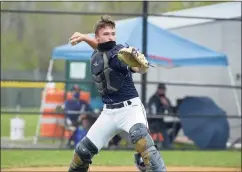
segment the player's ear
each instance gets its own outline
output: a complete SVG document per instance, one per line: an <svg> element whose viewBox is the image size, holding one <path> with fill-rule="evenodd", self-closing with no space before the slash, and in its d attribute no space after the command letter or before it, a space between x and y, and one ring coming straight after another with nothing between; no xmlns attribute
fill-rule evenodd
<svg viewBox="0 0 242 172"><path fill-rule="evenodd" d="M95 34L95 38L97 41L98 42L99 42L99 38L97 34Z"/></svg>

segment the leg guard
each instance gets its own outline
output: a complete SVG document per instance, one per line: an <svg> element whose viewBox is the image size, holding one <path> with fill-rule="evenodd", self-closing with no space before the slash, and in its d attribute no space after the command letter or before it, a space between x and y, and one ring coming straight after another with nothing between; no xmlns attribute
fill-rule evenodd
<svg viewBox="0 0 242 172"><path fill-rule="evenodd" d="M147 168L146 167L140 153L136 153L135 155L134 153L135 164L139 171L141 172L145 172Z"/></svg>
<svg viewBox="0 0 242 172"><path fill-rule="evenodd" d="M132 127L131 128L129 132L131 139L132 143L135 144L135 150L139 153L140 153L145 165L146 169L147 172L166 172L166 168L163 160L154 144L153 140L149 134L148 131L147 127L144 124L140 123L138 124L136 124Z"/></svg>
<svg viewBox="0 0 242 172"><path fill-rule="evenodd" d="M73 158L69 168L68 172L87 172L89 167L89 163L90 165L92 162L91 160L94 155L98 153L98 150L94 144L86 137L84 137L77 145L75 150Z"/></svg>

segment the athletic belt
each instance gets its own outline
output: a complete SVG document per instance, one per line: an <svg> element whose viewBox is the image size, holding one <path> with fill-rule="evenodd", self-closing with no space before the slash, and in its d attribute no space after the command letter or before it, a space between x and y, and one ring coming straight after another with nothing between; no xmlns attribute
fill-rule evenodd
<svg viewBox="0 0 242 172"><path fill-rule="evenodd" d="M125 105L122 101L121 103L113 104L106 104L106 108L109 109L116 109L120 108L125 107ZM130 105L133 103L131 101L127 101L127 104Z"/></svg>

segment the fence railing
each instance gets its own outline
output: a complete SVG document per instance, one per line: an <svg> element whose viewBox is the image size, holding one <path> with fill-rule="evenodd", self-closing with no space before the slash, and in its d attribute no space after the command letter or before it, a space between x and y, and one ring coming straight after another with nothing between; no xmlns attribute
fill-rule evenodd
<svg viewBox="0 0 242 172"><path fill-rule="evenodd" d="M41 119L40 115L47 112L36 111L32 111L28 110L26 111L18 110L20 111L14 110L1 110L2 125L2 129L10 132L11 125L8 130L6 127L6 123L10 123L11 119L16 117L21 118L26 121L26 128L25 128L27 135L24 140L20 140L14 141L10 139L7 135L6 131L5 132L1 139L2 146L0 147L3 149L62 149L70 149L65 147L67 140L64 136L64 131L62 137L57 138L55 137L43 138L39 135L35 135L37 125L42 125L38 123L42 120ZM172 148L169 148L169 150L173 149L177 150L178 149L200 150L191 140L187 140L183 135L178 137L177 141L174 141L173 145L176 145ZM147 112L147 119L149 123L149 120L160 119L172 121L179 121L180 123L180 118L179 113L161 114L152 115ZM213 114L207 115L198 115L188 114L181 117L184 118L197 118L202 119L207 118L205 119L212 118L225 118L230 119L241 120L241 116L235 115L230 115L226 116L217 114L211 115ZM121 144L112 149L122 150L133 149L133 145L129 142L127 133L121 133L121 137L125 143L124 145ZM99 117L100 113L86 112L81 112L81 114L84 114L96 119ZM47 113L53 117L62 113L58 112L59 113L52 112ZM80 114L79 111L66 111L65 114L69 113L76 114ZM163 141L157 140L155 144L162 145ZM171 129L176 128L176 123L174 123ZM33 141L38 137L38 143ZM107 145L104 149L111 149ZM161 146L159 149L168 149ZM182 139L180 138L185 139L185 141L178 141ZM239 124L238 128L241 128L241 124ZM151 130L151 134L157 134L153 133ZM231 142L230 145L234 145ZM213 149L214 150L217 148Z"/></svg>
<svg viewBox="0 0 242 172"><path fill-rule="evenodd" d="M115 13L107 12L106 15L117 16L124 16L137 17L141 17L145 15L150 16L164 17L177 18L199 19L215 20L220 21L236 21L241 22L242 20L241 18L232 18L214 17L205 17L197 16L175 15L162 14L161 12L160 14L154 13L150 13L146 14L140 13ZM52 15L50 14L59 15L86 15L90 16L95 15L102 15L105 13L101 12L89 12L71 11L66 11L48 10L28 10L10 9L1 9L1 13L18 13L31 14L35 14Z"/></svg>
<svg viewBox="0 0 242 172"><path fill-rule="evenodd" d="M233 85L215 84L207 84L188 82L164 82L166 81L162 82L167 85L178 86L184 86L189 87L187 86L194 87L203 87L218 88L222 88L237 89L242 90L242 86L240 85ZM1 79L1 87L12 87L11 84L14 83L21 85L21 84L28 83L38 83L42 85L45 83L51 82L49 81L45 80L35 80L17 79L12 80L8 79ZM84 83L88 83L90 84L94 82L91 80L55 80L50 81L52 82L58 84L74 84L78 82ZM159 82L155 82L147 81L146 83L148 84L155 85L159 84ZM144 83L144 81L134 81L134 84L140 84Z"/></svg>

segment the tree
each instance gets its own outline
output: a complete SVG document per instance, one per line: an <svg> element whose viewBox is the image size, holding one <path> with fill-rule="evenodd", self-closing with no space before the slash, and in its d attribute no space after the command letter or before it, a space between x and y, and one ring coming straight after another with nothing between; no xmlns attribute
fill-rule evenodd
<svg viewBox="0 0 242 172"><path fill-rule="evenodd" d="M89 33L93 32L93 26L100 17L96 15L84 16L63 15L29 14L3 13L1 16L2 48L1 57L2 58L1 69L31 70L39 69L39 71L47 72L48 65L53 48L60 45L67 43L69 37L73 32L78 31L85 33ZM42 10L58 10L92 12L107 12L130 13L142 13L142 2L130 2L117 1L113 2L1 2L1 9L19 9ZM197 6L208 5L220 2L149 2L149 13L163 13L169 11L178 10ZM54 65L54 71L64 71L64 63L59 63ZM126 16L112 16L112 18L116 20L130 18Z"/></svg>

